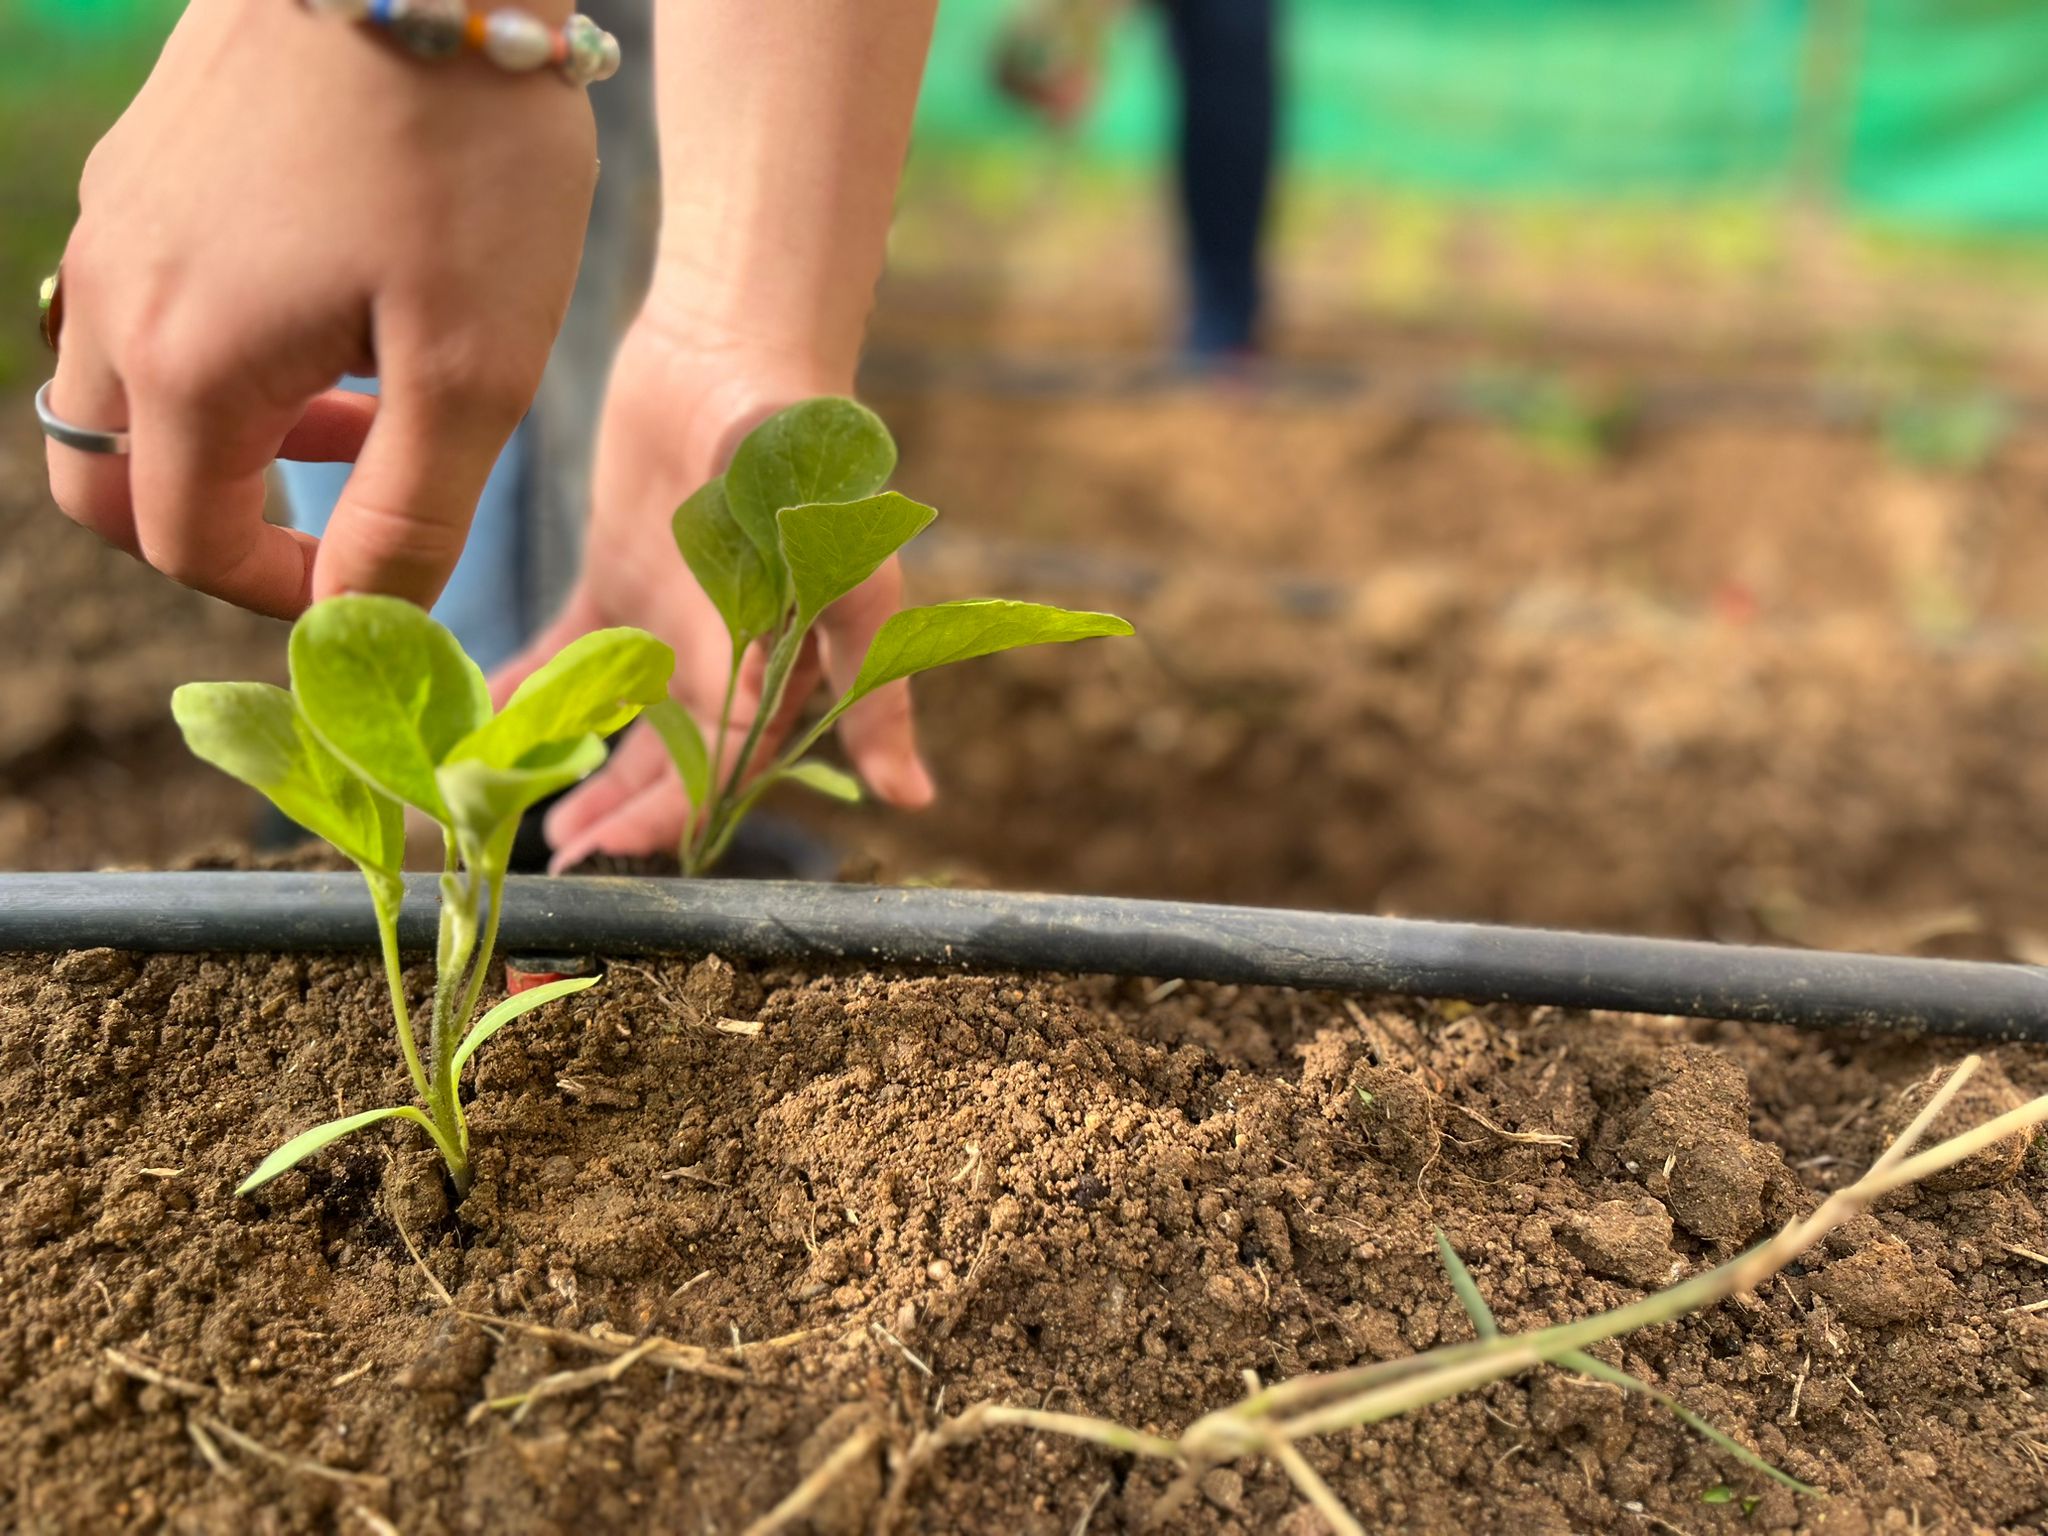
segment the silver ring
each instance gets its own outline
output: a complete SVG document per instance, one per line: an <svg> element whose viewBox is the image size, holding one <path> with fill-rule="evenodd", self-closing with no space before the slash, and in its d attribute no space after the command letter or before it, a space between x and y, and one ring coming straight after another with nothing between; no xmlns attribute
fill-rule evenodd
<svg viewBox="0 0 2048 1536"><path fill-rule="evenodd" d="M109 431L80 427L58 417L49 406L48 398L54 379L44 383L35 394L34 405L43 432L51 440L78 451L106 455L126 455L130 453L130 435L127 430Z"/></svg>

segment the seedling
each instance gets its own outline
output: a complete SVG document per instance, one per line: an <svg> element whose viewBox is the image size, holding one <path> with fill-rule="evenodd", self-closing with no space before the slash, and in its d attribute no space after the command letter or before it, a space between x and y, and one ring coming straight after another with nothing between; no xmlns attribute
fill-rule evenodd
<svg viewBox="0 0 2048 1536"><path fill-rule="evenodd" d="M1585 385L1560 374L1481 371L1465 379L1459 392L1465 404L1483 418L1500 424L1554 463L1575 467L1593 466L1611 458L1624 446L1640 420L1640 403L1623 389Z"/></svg>
<svg viewBox="0 0 2048 1536"><path fill-rule="evenodd" d="M586 776L605 760L604 738L665 694L675 659L668 646L638 629L609 629L582 636L527 679L494 715L484 675L447 629L409 602L352 595L315 604L294 625L289 646L291 689L251 682L186 684L173 694L174 715L193 753L262 792L280 811L351 859L364 874L376 915L399 1048L420 1103L372 1109L327 1122L295 1136L263 1160L236 1192L250 1192L342 1137L387 1119L411 1119L432 1138L460 1195L471 1182L469 1129L458 1089L462 1069L485 1041L526 1012L595 984L595 978L560 980L518 993L470 1025L489 973L513 838L525 809ZM404 989L398 942L407 805L439 825L444 848L435 979L425 1057L421 1055Z"/></svg>
<svg viewBox="0 0 2048 1536"><path fill-rule="evenodd" d="M859 800L861 786L848 773L807 755L845 712L877 689L931 668L1028 645L1132 634L1131 626L1118 616L1003 600L958 601L904 609L882 624L851 687L770 764L758 765L765 729L778 713L806 639L825 610L858 587L937 515L932 508L883 489L896 464L896 447L880 418L851 400L825 396L794 405L767 420L740 443L729 470L694 493L674 515L674 533L683 557L727 625L733 662L710 744L698 722L677 704L662 702L646 712L668 747L695 810L679 851L685 874L699 874L718 863L747 812L776 783L793 782L840 800ZM734 699L744 656L757 643L767 652L761 703L737 748L732 745Z"/></svg>

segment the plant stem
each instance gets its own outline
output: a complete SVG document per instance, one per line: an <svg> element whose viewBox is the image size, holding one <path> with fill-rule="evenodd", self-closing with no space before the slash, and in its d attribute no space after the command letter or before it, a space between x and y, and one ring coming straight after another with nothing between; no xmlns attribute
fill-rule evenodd
<svg viewBox="0 0 2048 1536"><path fill-rule="evenodd" d="M488 878L488 914L454 1032L458 1045L474 1017L495 950L500 923L506 874L502 864L490 871ZM461 1108L459 1085L450 1071L449 1100L461 1146L466 1156L468 1139L466 1119Z"/></svg>
<svg viewBox="0 0 2048 1536"><path fill-rule="evenodd" d="M703 849L711 828L727 801L724 770L724 760L731 728L731 718L739 678L749 642L735 643L714 740L709 781L711 792L706 804L693 807L680 850L680 862L684 876L694 876L704 868Z"/></svg>
<svg viewBox="0 0 2048 1536"><path fill-rule="evenodd" d="M746 653L745 645L735 646L722 701L714 743L710 782L713 788L713 803L722 797L724 777L723 772L724 756L730 731L732 710L736 695L738 681Z"/></svg>
<svg viewBox="0 0 2048 1536"><path fill-rule="evenodd" d="M697 852L686 863L685 874L695 875L710 867L730 841L738 820L752 802L750 798L735 799L732 787L747 784L747 771L770 723L780 711L788 680L802 646L804 631L791 628L779 634L766 668L761 699L728 779L721 781L714 770L715 793L712 812L700 830ZM726 727L720 725L718 752L721 765Z"/></svg>
<svg viewBox="0 0 2048 1536"><path fill-rule="evenodd" d="M440 925L430 1047L434 1063L427 1106L439 1132L458 1195L467 1194L470 1175L452 1065L463 1021L456 1013L458 1001L466 992L464 981L475 948L479 875L471 869L457 873L454 840L449 837L441 889Z"/></svg>
<svg viewBox="0 0 2048 1536"><path fill-rule="evenodd" d="M422 1100L427 1100L430 1092L429 1080L419 1055L404 990L402 964L397 932L397 903L389 900L373 886L372 895L379 931L381 952L391 999L397 1036L410 1077Z"/></svg>
<svg viewBox="0 0 2048 1536"><path fill-rule="evenodd" d="M835 707L748 785L744 792L728 803L721 800L722 815L714 837L711 826L704 829L711 841L700 849L692 867L685 872L694 874L713 867L723 855L747 814L776 779L811 750L844 711Z"/></svg>

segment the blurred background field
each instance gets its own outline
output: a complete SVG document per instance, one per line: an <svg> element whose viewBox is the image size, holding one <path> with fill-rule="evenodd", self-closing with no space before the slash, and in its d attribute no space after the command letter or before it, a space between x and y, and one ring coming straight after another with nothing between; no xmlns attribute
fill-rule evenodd
<svg viewBox="0 0 2048 1536"><path fill-rule="evenodd" d="M2007 0L1296 0L1284 9L1288 91L1266 354L1221 378L1175 367L1175 240L1163 169L1174 109L1155 16L1140 7L1115 30L1100 104L1073 134L1050 134L992 91L988 58L1005 6L946 0L863 389L903 440L902 486L943 511L913 573L926 596L995 591L1113 605L1139 622L1144 644L1019 657L930 680L922 717L946 800L927 817L802 809L860 866L899 875L2030 957L2048 950L2048 530L2048 10ZM181 753L162 704L174 682L279 662L271 627L179 593L99 549L42 505L38 442L10 407L0 463L0 866L173 860L240 835L246 803ZM63 240L79 160L146 68L172 5L0 0L0 277L23 316L0 343L0 395L23 402L39 375L30 295Z"/></svg>

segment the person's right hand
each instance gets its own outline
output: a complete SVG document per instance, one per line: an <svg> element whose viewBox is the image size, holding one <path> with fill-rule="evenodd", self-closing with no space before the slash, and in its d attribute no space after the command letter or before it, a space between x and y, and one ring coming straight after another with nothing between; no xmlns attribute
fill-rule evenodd
<svg viewBox="0 0 2048 1536"><path fill-rule="evenodd" d="M130 457L95 456L50 444L51 491L68 516L183 583L266 614L291 618L317 597L362 590L432 603L454 566L488 472L531 402L574 283L598 163L588 98L550 70L513 77L474 57L423 65L371 33L278 0L193 0L144 88L90 157L81 184L81 215L64 257L62 347L50 403L54 413L83 427L130 430ZM283 449L295 457L356 460L324 541L264 523L264 471ZM345 373L378 374L382 399L329 393ZM528 9L557 25L570 10L568 0L528 0Z"/></svg>

